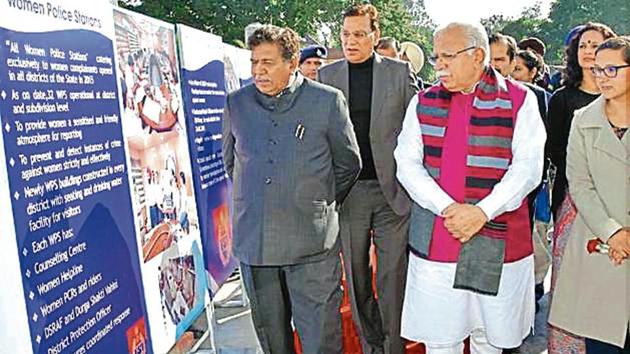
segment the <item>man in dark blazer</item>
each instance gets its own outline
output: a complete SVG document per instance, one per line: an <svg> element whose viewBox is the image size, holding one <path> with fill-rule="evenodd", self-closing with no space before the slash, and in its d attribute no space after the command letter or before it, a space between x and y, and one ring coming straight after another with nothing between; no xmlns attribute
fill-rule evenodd
<svg viewBox="0 0 630 354"><path fill-rule="evenodd" d="M345 101L340 91L303 77L298 72L299 36L290 29L264 25L254 32L248 42L252 55L251 62L254 85L248 85L228 96L223 120L223 156L226 170L233 182L234 215L233 220L234 253L240 262L245 288L250 299L253 320L258 338L265 353L294 353L291 319L297 329L304 354L342 353L342 330L339 309L342 297L340 288L341 274L338 235L338 207L355 181L361 168L360 155Z"/></svg>
<svg viewBox="0 0 630 354"><path fill-rule="evenodd" d="M377 10L372 4L353 5L345 11L341 39L345 59L320 68L319 81L342 90L349 104L350 115L358 140L363 166L359 179L350 192L341 210L341 233L343 258L354 320L359 332L364 353L404 353L404 345L400 335L400 320L407 268L407 237L410 206L408 195L398 183L395 174L396 168L393 154L407 105L417 91L416 79L409 65L401 61L382 57L374 52L374 47L380 36ZM372 241L375 245L377 258L377 282L378 303L373 295L372 282L372 269L369 252Z"/></svg>

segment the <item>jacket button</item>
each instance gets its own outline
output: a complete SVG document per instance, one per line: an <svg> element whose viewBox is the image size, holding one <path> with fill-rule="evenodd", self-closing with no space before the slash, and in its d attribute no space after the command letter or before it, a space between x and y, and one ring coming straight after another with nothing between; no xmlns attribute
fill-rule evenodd
<svg viewBox="0 0 630 354"><path fill-rule="evenodd" d="M272 180L270 177L266 177L268 178L265 178L265 184L271 184Z"/></svg>
<svg viewBox="0 0 630 354"><path fill-rule="evenodd" d="M272 159L268 159L268 163L271 164L275 163L274 162L274 160Z"/></svg>
<svg viewBox="0 0 630 354"><path fill-rule="evenodd" d="M274 145L276 145L277 144L275 140L271 139L269 139L269 144Z"/></svg>

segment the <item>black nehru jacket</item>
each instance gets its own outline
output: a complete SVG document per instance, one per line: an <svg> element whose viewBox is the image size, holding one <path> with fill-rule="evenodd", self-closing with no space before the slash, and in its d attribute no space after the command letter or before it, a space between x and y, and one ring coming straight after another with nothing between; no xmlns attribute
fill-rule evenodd
<svg viewBox="0 0 630 354"><path fill-rule="evenodd" d="M353 124L360 152L363 167L359 177L360 180L375 180L377 177L370 142L370 125L372 96L373 76L373 69L374 55L364 62L356 64L349 63L349 105L350 117Z"/></svg>

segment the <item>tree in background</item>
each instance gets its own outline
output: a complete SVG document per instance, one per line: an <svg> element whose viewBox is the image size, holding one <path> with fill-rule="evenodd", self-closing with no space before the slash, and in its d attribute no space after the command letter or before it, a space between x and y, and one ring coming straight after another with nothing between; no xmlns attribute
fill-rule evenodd
<svg viewBox="0 0 630 354"><path fill-rule="evenodd" d="M256 22L272 24L292 28L302 35L308 34L316 35L318 30L323 24L338 21L339 15L348 1L340 0L205 0L143 0L138 7L138 0L119 0L121 6L144 14L152 17L175 23L180 23L222 36L225 42L240 45L244 40L244 29L248 24Z"/></svg>
<svg viewBox="0 0 630 354"><path fill-rule="evenodd" d="M570 30L577 25L592 21L604 23L612 27L617 34L630 34L630 1L626 0L556 0L552 4L548 18L542 18L541 13L541 4L537 3L531 7L525 8L518 18L512 18L495 15L482 20L482 22L490 32L501 32L515 37L517 41L526 37L536 36L545 42L547 49L545 57L546 62L553 64L562 64L564 52L563 43L565 37Z"/></svg>
<svg viewBox="0 0 630 354"><path fill-rule="evenodd" d="M548 19L542 17L541 10L541 4L539 1L529 7L525 7L517 18L508 17L503 15L493 15L487 18L481 19L481 23L486 29L489 35L497 32L514 37L518 41L528 37L534 36L543 39L543 27L547 25Z"/></svg>
<svg viewBox="0 0 630 354"><path fill-rule="evenodd" d="M328 35L325 42L330 46L339 46L338 36L342 11L355 1L349 0L119 0L120 6L172 23L181 23L223 36L224 42L243 45L244 27L253 22L267 23L294 28L300 35L319 38L323 32ZM546 62L553 64L562 64L563 54L563 40L570 29L577 25L590 21L602 22L610 26L619 34L630 34L630 0L554 0L548 18L542 18L540 2L524 9L517 19L500 15L493 15L481 20L489 32L500 32L513 36L518 40L532 36L540 38L547 44ZM382 11L382 32L384 36L392 36L401 41L412 41L420 45L427 55L432 51L432 34L436 26L425 10L424 0L373 0L369 1ZM421 73L422 77L429 80L433 79L433 69L426 64ZM331 30L322 32L322 28Z"/></svg>
<svg viewBox="0 0 630 354"><path fill-rule="evenodd" d="M563 55L563 41L566 35L574 26L591 21L600 22L608 25L618 34L630 34L630 1L626 0L558 0L552 4L549 16L549 21L544 24L541 29L541 37L547 43L548 51L546 59L552 62L561 63Z"/></svg>
<svg viewBox="0 0 630 354"><path fill-rule="evenodd" d="M381 32L382 36L390 36L395 38L400 42L410 41L419 45L425 53L425 57L431 54L432 48L432 36L436 26L427 13L424 6L424 0L372 0L371 3L378 8L381 14ZM433 68L426 63L419 74L425 81L431 81L435 78Z"/></svg>
<svg viewBox="0 0 630 354"><path fill-rule="evenodd" d="M204 30L209 29L200 22L201 18L195 10L195 4L198 1L190 0L151 0L147 1L135 0L122 0L118 2L121 7L130 9L167 22L177 22L181 23Z"/></svg>
<svg viewBox="0 0 630 354"><path fill-rule="evenodd" d="M503 29L508 23L512 21L512 18L505 16L501 14L495 14L486 18L482 18L480 21L481 24L486 30L489 35L500 32L503 33Z"/></svg>
<svg viewBox="0 0 630 354"><path fill-rule="evenodd" d="M319 38L323 33L329 36L323 40L328 46L338 46L342 11L356 1L341 0L173 0L119 0L120 6L172 23L180 23L222 36L225 42L242 46L244 39L244 29L248 24L256 22L272 24L285 27L290 27L303 37ZM431 36L435 26L424 9L424 0L374 0L370 2L381 11L381 30L384 36L392 36L401 41L412 41L420 45L427 54L431 52ZM432 69L426 64L421 73L423 77L430 77Z"/></svg>
<svg viewBox="0 0 630 354"><path fill-rule="evenodd" d="M541 2L536 2L533 6L525 8L522 12L519 18L513 20L506 23L502 30L512 36L518 41L527 37L536 36L542 32L543 25L544 27L549 21L541 16Z"/></svg>

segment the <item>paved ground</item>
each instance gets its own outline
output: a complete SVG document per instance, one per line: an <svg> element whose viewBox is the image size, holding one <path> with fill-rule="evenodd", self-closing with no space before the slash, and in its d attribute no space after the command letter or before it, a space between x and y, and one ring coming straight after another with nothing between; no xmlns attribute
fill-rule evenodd
<svg viewBox="0 0 630 354"><path fill-rule="evenodd" d="M254 333L250 310L246 307L221 308L217 306L215 314L218 324L215 334L215 340L218 354L262 354ZM534 334L527 338L523 345L515 351L516 353L537 354L547 353L547 339L546 321L548 310L548 296L547 294L540 300L541 310L537 315ZM201 350L197 354L209 354L211 351ZM549 288L547 280L546 289ZM232 284L232 289L236 285Z"/></svg>

